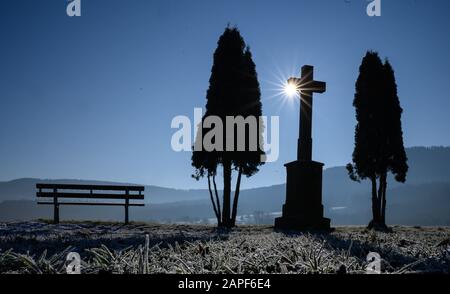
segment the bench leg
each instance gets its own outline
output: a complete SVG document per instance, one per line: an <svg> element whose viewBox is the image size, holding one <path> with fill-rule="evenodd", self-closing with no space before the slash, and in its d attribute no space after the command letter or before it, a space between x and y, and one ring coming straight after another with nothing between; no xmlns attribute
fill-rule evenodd
<svg viewBox="0 0 450 294"><path fill-rule="evenodd" d="M59 204L55 204L54 207L54 222L55 224L59 224Z"/></svg>
<svg viewBox="0 0 450 294"><path fill-rule="evenodd" d="M59 224L59 205L57 195L57 189L54 189L54 200L53 198L54 206L54 222L55 224Z"/></svg>
<svg viewBox="0 0 450 294"><path fill-rule="evenodd" d="M129 224L129 199L126 199L125 202L125 224Z"/></svg>

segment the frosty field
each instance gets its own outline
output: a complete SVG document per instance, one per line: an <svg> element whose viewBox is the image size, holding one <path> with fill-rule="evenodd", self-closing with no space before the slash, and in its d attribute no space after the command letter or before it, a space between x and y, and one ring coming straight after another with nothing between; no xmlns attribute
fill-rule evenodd
<svg viewBox="0 0 450 294"><path fill-rule="evenodd" d="M82 273L134 273L138 274L171 273L201 274L214 273L241 273L260 274L287 273L291 274L304 273L347 273L354 274L365 273L368 263L366 259L369 252L377 252L381 257L382 273L450 273L450 227L409 227L393 226L393 233L384 233L368 231L360 227L340 227L330 234L308 233L288 233L274 232L271 226L241 226L231 231L219 230L211 226L177 225L167 225L136 223L127 226L115 223L71 222L55 225L43 221L0 224L0 273L66 273L66 257L69 252L78 252L82 258L81 269Z"/></svg>

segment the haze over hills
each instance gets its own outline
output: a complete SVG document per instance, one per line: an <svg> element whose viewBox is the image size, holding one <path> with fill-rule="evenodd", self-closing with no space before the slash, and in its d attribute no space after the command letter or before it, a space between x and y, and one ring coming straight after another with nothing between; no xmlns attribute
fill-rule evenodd
<svg viewBox="0 0 450 294"><path fill-rule="evenodd" d="M409 225L450 225L450 147L416 147L407 149L410 169L406 184L397 183L390 177L388 186L388 205L387 210L388 222ZM184 222L205 221L213 217L208 190L180 190L146 185L146 208L133 208L131 214L133 220L171 222ZM344 167L335 167L324 170L323 199L326 217L331 217L334 225L347 224L366 224L371 217L370 196L370 184L367 180L359 183L350 180ZM125 184L95 181L21 179L8 182L0 182L0 221L11 220L25 220L52 217L52 207L44 207L35 205L35 184L39 182L93 184ZM274 186L243 190L240 198L239 215L248 217L241 221L271 223L275 213L280 211L285 199L285 185ZM62 207L61 212L62 219L80 219L123 220L123 209L107 207ZM266 216L261 220L255 221L256 214Z"/></svg>
<svg viewBox="0 0 450 294"><path fill-rule="evenodd" d="M26 178L5 182L0 182L0 202L10 200L35 200L36 196L35 192L35 187L36 183L86 184L99 185L141 185L139 184L101 181L85 180L66 180L62 179L56 180ZM145 202L150 203L163 203L180 201L204 199L205 197L204 193L207 193L207 190L184 190L153 186L145 186L145 193L147 196Z"/></svg>

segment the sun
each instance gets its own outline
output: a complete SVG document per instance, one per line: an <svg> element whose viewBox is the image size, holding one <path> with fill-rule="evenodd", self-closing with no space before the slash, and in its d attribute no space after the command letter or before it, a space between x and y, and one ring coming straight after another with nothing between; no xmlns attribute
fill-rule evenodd
<svg viewBox="0 0 450 294"><path fill-rule="evenodd" d="M299 97L301 93L300 80L292 77L298 75L297 68L297 62L293 62L289 68L285 66L281 69L278 65L274 65L275 71L271 73L272 77L263 81L266 83L272 85L272 88L268 88L266 89L274 94L269 96L265 99L275 99L278 106L277 111L281 111L282 108L286 106L291 108L296 107L297 108L300 101Z"/></svg>
<svg viewBox="0 0 450 294"><path fill-rule="evenodd" d="M287 96L292 98L293 97L297 95L299 90L298 85L293 82L288 82L285 84L284 91L284 92Z"/></svg>

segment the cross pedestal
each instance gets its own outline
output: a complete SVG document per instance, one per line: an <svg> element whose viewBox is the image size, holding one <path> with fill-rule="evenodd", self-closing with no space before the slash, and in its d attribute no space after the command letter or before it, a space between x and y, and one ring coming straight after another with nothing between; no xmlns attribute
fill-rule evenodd
<svg viewBox="0 0 450 294"><path fill-rule="evenodd" d="M313 76L313 67L306 65L302 67L302 75L300 79L296 78L289 79L288 83L294 83L300 93L301 100L299 138L298 143L297 160L285 165L287 170L286 195L286 202L283 206L282 217L275 219L275 228L285 230L330 230L330 219L323 217L322 192L322 185L323 163L312 161L312 140L311 136L312 124L312 113L313 93L323 93L326 89L326 83L314 81Z"/></svg>

